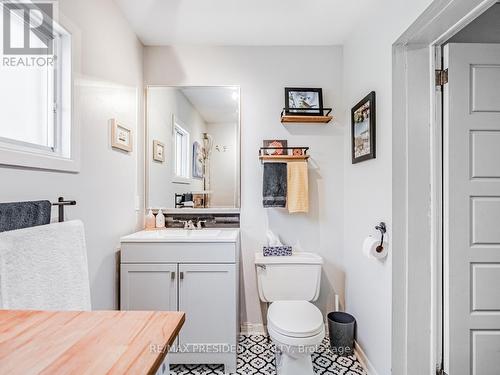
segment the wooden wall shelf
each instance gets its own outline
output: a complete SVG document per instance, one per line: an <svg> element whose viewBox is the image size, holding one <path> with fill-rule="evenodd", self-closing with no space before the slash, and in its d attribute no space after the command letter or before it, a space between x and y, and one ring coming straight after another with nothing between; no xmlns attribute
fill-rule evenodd
<svg viewBox="0 0 500 375"><path fill-rule="evenodd" d="M309 159L309 155L307 153L310 147L302 147L297 146L293 147L261 147L259 151L259 158L262 163L275 161L277 162L300 161L306 161ZM288 154L288 150L297 150L297 149L301 150L301 155ZM274 154L268 154L268 150L272 150ZM279 150L282 152L275 152Z"/></svg>
<svg viewBox="0 0 500 375"><path fill-rule="evenodd" d="M281 118L281 122L285 124L286 123L299 123L318 124L322 123L325 124L330 122L333 118L334 117L330 115L324 116L308 116L286 115L282 115Z"/></svg>
<svg viewBox="0 0 500 375"><path fill-rule="evenodd" d="M309 155L302 155L298 156L290 155L262 155L258 158L262 161L282 161L280 162L289 161L298 161L303 160L307 161L309 159Z"/></svg>

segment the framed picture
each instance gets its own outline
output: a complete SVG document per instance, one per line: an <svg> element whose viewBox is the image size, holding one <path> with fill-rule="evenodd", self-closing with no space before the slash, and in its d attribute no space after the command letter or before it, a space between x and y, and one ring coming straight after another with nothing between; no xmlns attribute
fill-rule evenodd
<svg viewBox="0 0 500 375"><path fill-rule="evenodd" d="M194 208L204 208L205 206L205 194L195 193L193 193L193 198Z"/></svg>
<svg viewBox="0 0 500 375"><path fill-rule="evenodd" d="M285 90L285 115L303 115L305 116L310 115L318 116L323 114L323 107L322 88L291 88L287 87Z"/></svg>
<svg viewBox="0 0 500 375"><path fill-rule="evenodd" d="M111 147L122 150L128 152L132 152L132 131L128 128L122 124L115 119L111 119Z"/></svg>
<svg viewBox="0 0 500 375"><path fill-rule="evenodd" d="M288 144L286 140L264 140L263 143L263 147L266 148L266 147L272 149L264 150L264 154L267 155L275 155L273 156L282 155L288 155L288 150L281 148L286 148Z"/></svg>
<svg viewBox="0 0 500 375"><path fill-rule="evenodd" d="M352 137L352 162L353 164L367 160L376 158L376 96L374 91L369 94L353 107L351 112L352 130L351 139Z"/></svg>
<svg viewBox="0 0 500 375"><path fill-rule="evenodd" d="M204 164L203 149L200 143L196 141L193 144L193 153L192 174L193 178L203 179L204 175L203 170Z"/></svg>
<svg viewBox="0 0 500 375"><path fill-rule="evenodd" d="M164 144L157 140L153 140L153 160L164 163L163 162L165 161L165 148Z"/></svg>

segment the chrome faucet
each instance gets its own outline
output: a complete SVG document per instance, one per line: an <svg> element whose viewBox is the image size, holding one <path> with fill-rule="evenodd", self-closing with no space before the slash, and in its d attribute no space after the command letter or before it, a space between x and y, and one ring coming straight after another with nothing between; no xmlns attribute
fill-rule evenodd
<svg viewBox="0 0 500 375"><path fill-rule="evenodd" d="M195 229L199 230L203 229L203 224L207 224L207 220L197 220L196 222L196 226L193 221L194 220L175 220L175 222L178 222L183 224L183 228L186 230L195 230Z"/></svg>
<svg viewBox="0 0 500 375"><path fill-rule="evenodd" d="M184 229L189 230L191 230L196 229L196 228L192 220L180 220L180 222L184 224Z"/></svg>

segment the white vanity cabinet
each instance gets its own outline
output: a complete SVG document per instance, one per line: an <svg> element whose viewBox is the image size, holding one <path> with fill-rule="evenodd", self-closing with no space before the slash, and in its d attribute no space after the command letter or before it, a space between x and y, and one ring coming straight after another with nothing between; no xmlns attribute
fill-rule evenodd
<svg viewBox="0 0 500 375"><path fill-rule="evenodd" d="M224 364L226 373L236 372L236 355L239 331L238 306L238 269L239 235L237 230L221 230L221 236L214 236L204 239L203 230L191 235L187 233L185 238L180 236L169 236L167 230L155 239L149 232L142 237L141 232L123 238L121 243L120 306L121 310L177 310L185 312L186 318L184 325L180 332L174 350L168 354L170 363L201 364Z"/></svg>

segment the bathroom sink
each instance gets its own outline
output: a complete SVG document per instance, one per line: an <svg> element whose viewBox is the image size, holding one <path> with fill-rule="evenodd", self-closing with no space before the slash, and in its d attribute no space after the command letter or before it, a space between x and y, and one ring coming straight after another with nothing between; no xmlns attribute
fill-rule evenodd
<svg viewBox="0 0 500 375"><path fill-rule="evenodd" d="M121 242L234 242L238 236L240 230L224 228L225 229L206 229L196 230L174 229L148 230L144 230L121 238Z"/></svg>
<svg viewBox="0 0 500 375"><path fill-rule="evenodd" d="M184 237L188 235L189 233L189 231L188 230L180 229L167 229L165 230L159 230L153 231L159 234L157 235L160 237Z"/></svg>
<svg viewBox="0 0 500 375"><path fill-rule="evenodd" d="M188 235L188 231L179 229L173 229L171 230L159 230L143 231L136 233L132 236L146 240L160 240L164 238L180 238L184 237Z"/></svg>
<svg viewBox="0 0 500 375"><path fill-rule="evenodd" d="M203 238L207 237L211 238L216 237L220 235L222 231L219 229L204 229L200 230L194 230L188 231L189 233L188 235L192 237L199 238Z"/></svg>

